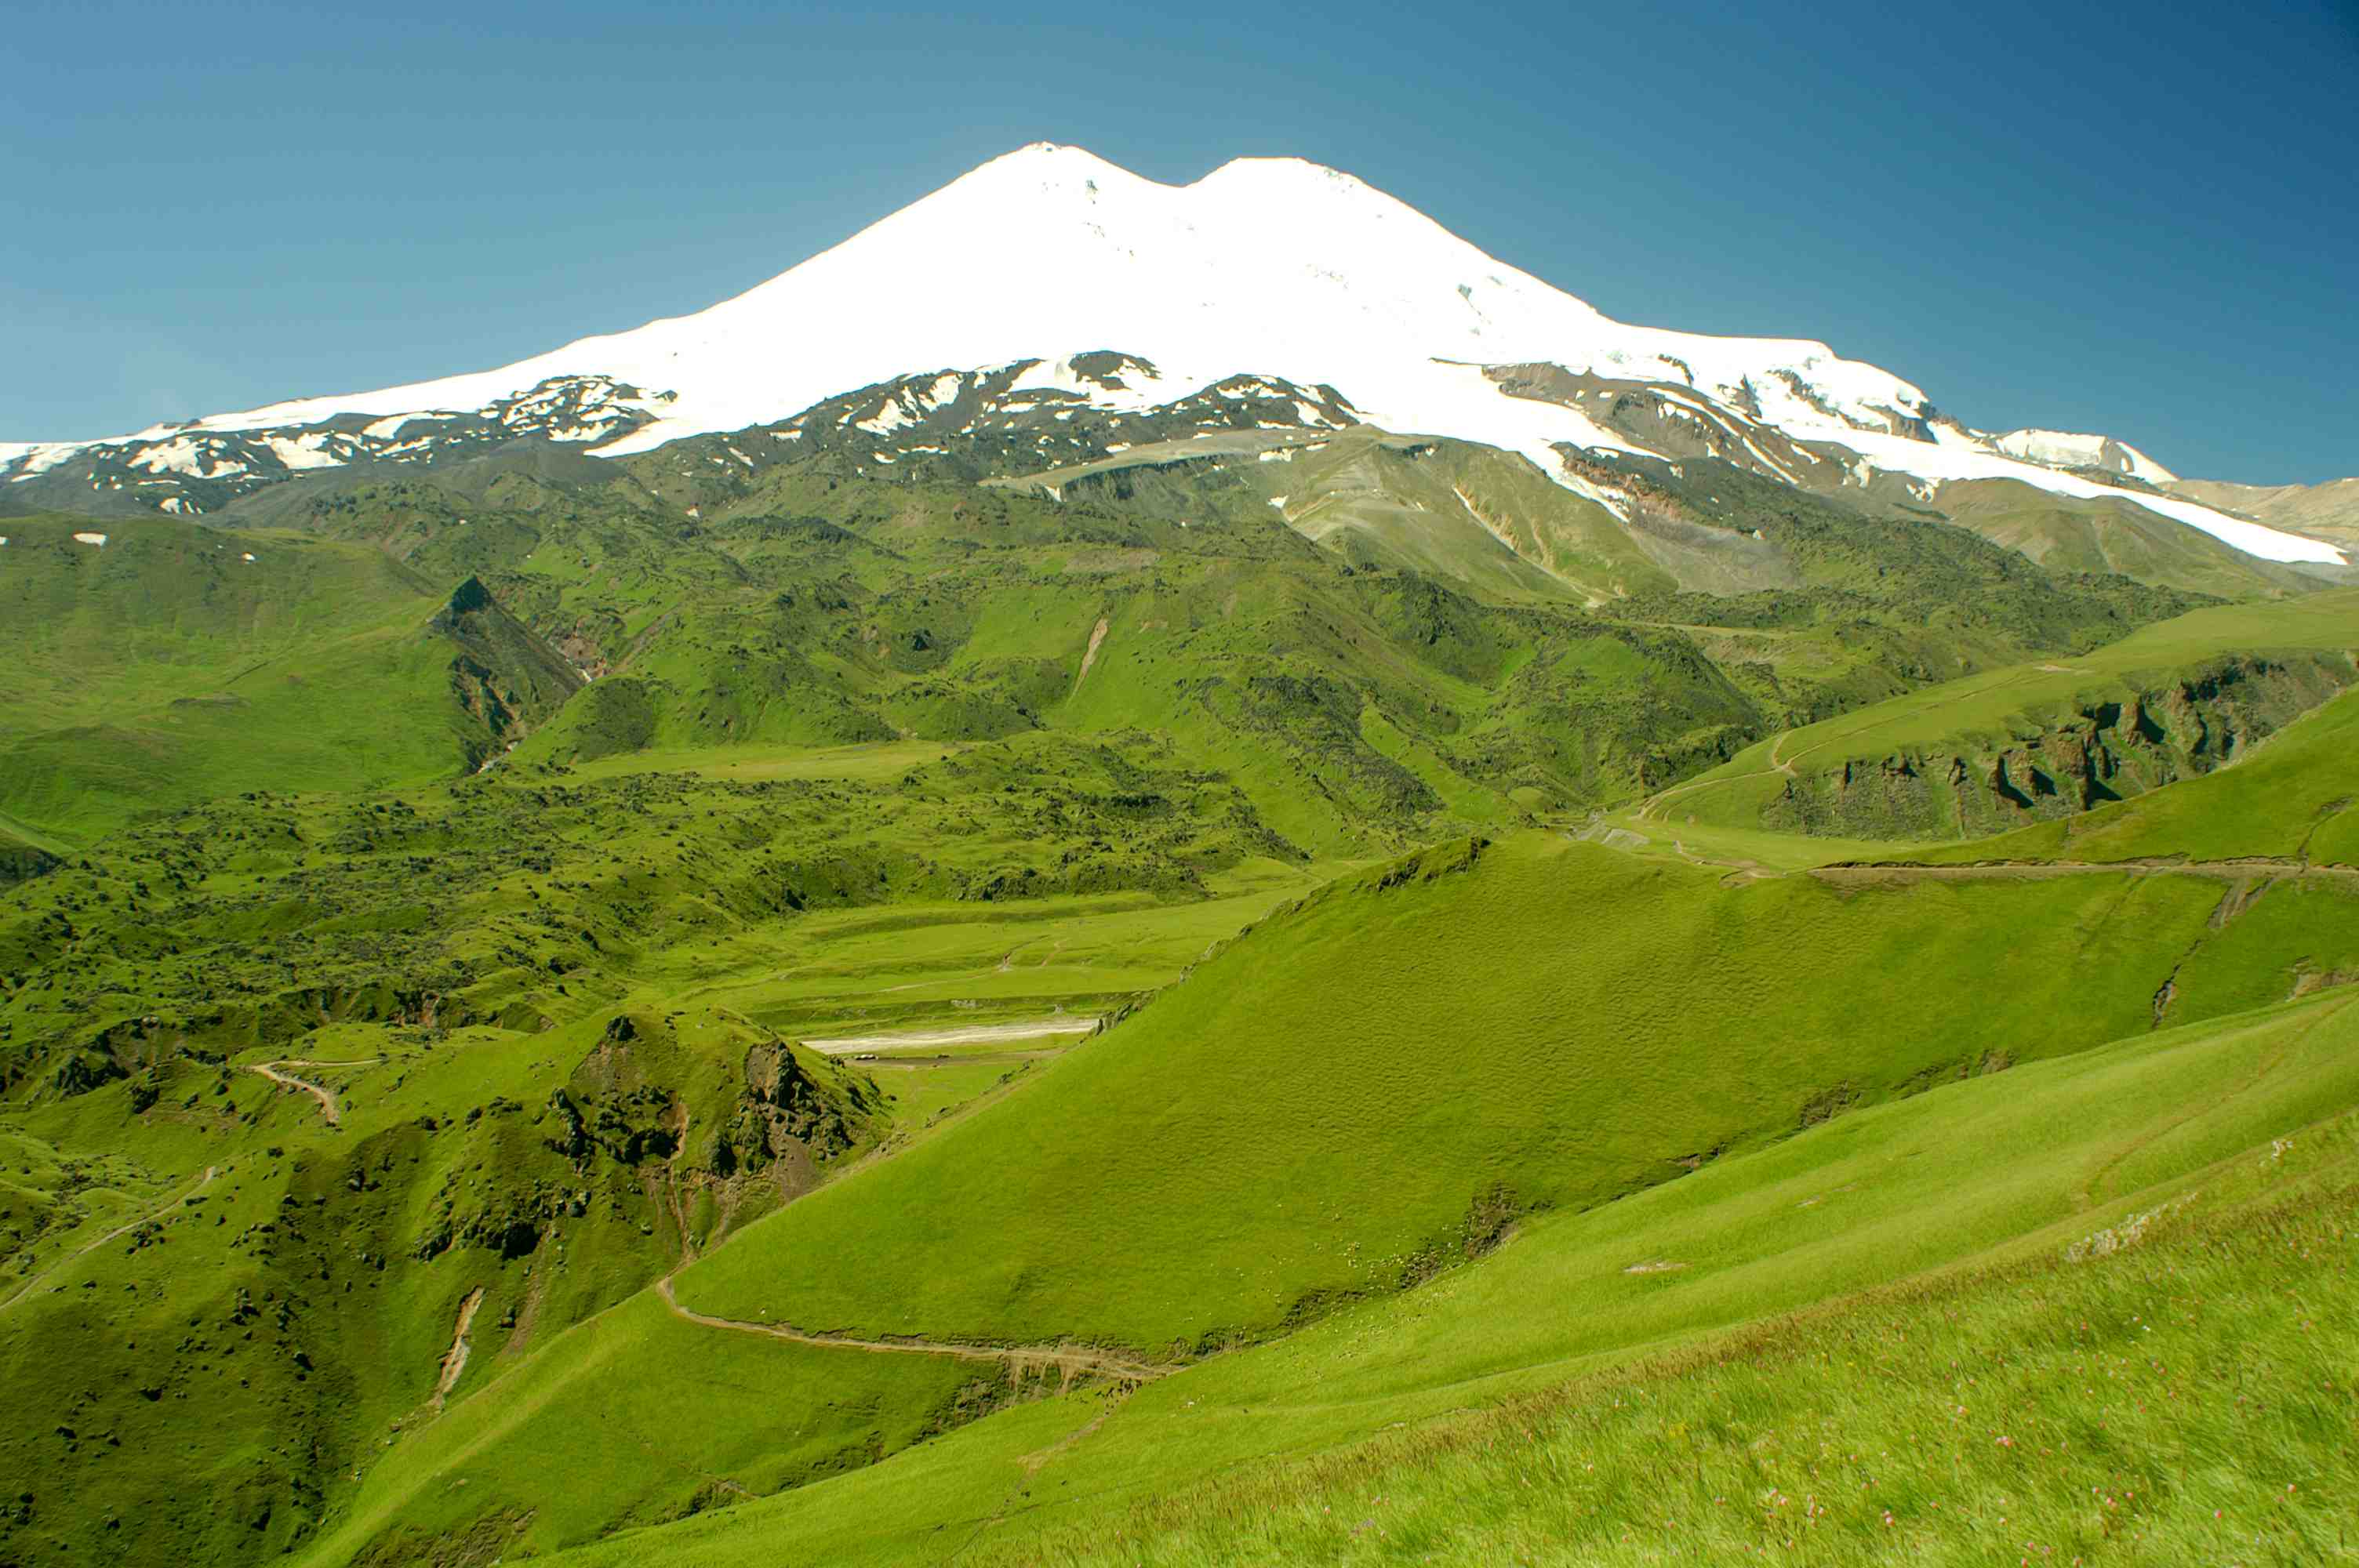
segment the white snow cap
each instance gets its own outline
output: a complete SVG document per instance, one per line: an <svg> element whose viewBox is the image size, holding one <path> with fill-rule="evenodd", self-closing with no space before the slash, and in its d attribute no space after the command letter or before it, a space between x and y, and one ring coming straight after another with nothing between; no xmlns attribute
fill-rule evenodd
<svg viewBox="0 0 2359 1568"><path fill-rule="evenodd" d="M200 422L212 430L305 424L344 412L383 416L485 406L556 375L599 374L676 397L636 432L595 449L603 456L646 450L677 438L778 420L828 397L907 374L1038 360L1042 384L1074 380L1061 370L1076 353L1113 349L1153 361L1160 377L1125 393L1075 384L1095 401L1167 402L1242 372L1337 387L1371 423L1403 432L1451 436L1523 452L1561 481L1556 443L1635 449L1575 410L1503 394L1481 367L1541 362L1609 377L1680 384L1747 407L1796 438L1843 442L1886 470L1952 478L1962 462L2064 493L2117 493L2217 535L2233 524L2240 548L2277 559L2340 561L2329 546L2234 521L2199 505L2107 489L1978 447L1962 452L1920 438L1926 395L1909 382L1809 340L1722 338L1630 326L1478 250L1406 205L1344 173L1291 157L1239 158L1183 187L1152 182L1077 148L1040 142L997 158L761 286L701 312L571 345L498 370L374 392L285 403ZM898 420L880 408L869 428Z"/></svg>

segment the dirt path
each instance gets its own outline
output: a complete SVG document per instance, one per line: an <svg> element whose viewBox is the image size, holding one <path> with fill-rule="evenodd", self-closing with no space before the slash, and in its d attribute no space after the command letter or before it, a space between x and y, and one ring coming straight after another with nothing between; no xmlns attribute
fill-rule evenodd
<svg viewBox="0 0 2359 1568"><path fill-rule="evenodd" d="M448 1394L462 1376L473 1350L467 1335L484 1294L484 1287L478 1286L464 1298L458 1312L451 1345L442 1360L440 1373L433 1398L434 1406L439 1412L443 1407Z"/></svg>
<svg viewBox="0 0 2359 1568"><path fill-rule="evenodd" d="M2337 866L2305 866L2294 860L2255 858L2205 861L2163 859L2137 859L2112 861L2016 862L1973 865L1853 864L1815 867L1802 873L1844 886L1913 881L2035 881L2078 876L2133 873L2193 875L2230 881L2252 878L2313 879L2359 883L2359 868Z"/></svg>
<svg viewBox="0 0 2359 1568"><path fill-rule="evenodd" d="M1781 773L1791 777L1795 772L1792 761L1781 758L1782 749L1794 731L1783 731L1773 739L1768 755L1769 767L1723 778L1705 778L1691 780L1659 792L1640 804L1634 815L1639 820L1662 819L1662 810L1671 800L1698 790L1726 785L1746 779Z"/></svg>
<svg viewBox="0 0 2359 1568"><path fill-rule="evenodd" d="M1053 1035L1086 1034L1096 1029L1099 1020L1095 1017L1057 1016L1036 1021L1004 1024L960 1026L854 1036L806 1039L799 1043L830 1056L896 1048L998 1043Z"/></svg>
<svg viewBox="0 0 2359 1568"><path fill-rule="evenodd" d="M216 1167L209 1165L194 1183L175 1194L156 1208L123 1224L60 1258L26 1281L5 1301L0 1301L0 1311L5 1311L30 1293L35 1287L51 1275L91 1252L152 1221L159 1219L214 1180Z"/></svg>
<svg viewBox="0 0 2359 1568"><path fill-rule="evenodd" d="M382 1061L382 1057L344 1061L332 1061L304 1059L282 1059L266 1063L248 1065L247 1070L257 1074L284 1087L300 1090L310 1095L318 1101L327 1121L332 1125L341 1124L340 1106L333 1093L326 1087L279 1070L286 1067L342 1067L371 1065Z"/></svg>
<svg viewBox="0 0 2359 1568"><path fill-rule="evenodd" d="M1159 1379L1173 1368L1139 1362L1107 1352L1071 1345L1006 1346L923 1341L872 1340L840 1335L807 1333L786 1325L719 1318L687 1308L677 1303L670 1276L658 1281L656 1287L669 1312L683 1320L711 1328L761 1335L810 1346L852 1349L868 1353L931 1355L1006 1364L1020 1377L1033 1372L1056 1370L1068 1379L1083 1375L1103 1376L1135 1384Z"/></svg>

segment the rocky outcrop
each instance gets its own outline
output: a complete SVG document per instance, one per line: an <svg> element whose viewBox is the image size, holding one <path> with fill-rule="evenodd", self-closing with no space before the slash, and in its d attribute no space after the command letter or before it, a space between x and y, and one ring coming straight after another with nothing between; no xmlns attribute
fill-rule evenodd
<svg viewBox="0 0 2359 1568"><path fill-rule="evenodd" d="M726 1176L738 1169L760 1171L777 1160L805 1157L821 1163L870 1140L880 1126L884 1108L868 1079L838 1072L834 1082L822 1082L809 1061L785 1043L773 1041L750 1047L744 1061L744 1087L730 1119L714 1143L712 1162L716 1173Z"/></svg>
<svg viewBox="0 0 2359 1568"><path fill-rule="evenodd" d="M1798 773L1762 811L1762 825L1779 831L1873 838L1972 838L2069 816L2211 771L2236 760L2254 744L2354 681L2354 668L2346 658L2325 654L2235 657L2218 661L2115 698L2088 702L2042 726L1994 743L1936 746L1844 760L1831 768Z"/></svg>

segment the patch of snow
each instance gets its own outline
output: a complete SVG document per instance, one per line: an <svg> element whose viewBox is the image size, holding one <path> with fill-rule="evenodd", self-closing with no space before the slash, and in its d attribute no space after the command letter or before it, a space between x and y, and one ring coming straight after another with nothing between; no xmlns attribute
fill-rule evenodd
<svg viewBox="0 0 2359 1568"><path fill-rule="evenodd" d="M266 435L260 438L259 444L266 446L289 470L304 470L342 466L344 460L326 449L332 437L327 432L316 432L297 438L288 438Z"/></svg>
<svg viewBox="0 0 2359 1568"><path fill-rule="evenodd" d="M130 466L143 468L157 473L173 471L194 477L206 477L212 466L211 455L192 438L183 436L168 441L149 446L129 460Z"/></svg>
<svg viewBox="0 0 2359 1568"><path fill-rule="evenodd" d="M96 546L103 547L108 543L108 535L101 532L76 532L72 536L74 541Z"/></svg>
<svg viewBox="0 0 2359 1568"><path fill-rule="evenodd" d="M0 463L13 457L21 459L22 468L11 477L11 482L22 482L57 467L85 449L83 445L72 443L20 444L0 449Z"/></svg>
<svg viewBox="0 0 2359 1568"><path fill-rule="evenodd" d="M888 399L881 410L868 418L853 422L855 427L874 435L885 435L897 428L917 422L917 417L912 415L897 401Z"/></svg>
<svg viewBox="0 0 2359 1568"><path fill-rule="evenodd" d="M419 421L432 421L440 422L458 417L455 414L429 412L402 414L377 420L364 427L363 435L376 439L389 439L396 436L405 425Z"/></svg>
<svg viewBox="0 0 2359 1568"><path fill-rule="evenodd" d="M2093 468L2132 476L2155 483L2167 483L2179 477L2136 448L2107 436L2027 428L1999 435L1991 443L1998 452L2044 465Z"/></svg>
<svg viewBox="0 0 2359 1568"><path fill-rule="evenodd" d="M1755 459L1788 483L1799 488L1802 482L1790 469L1771 457L1748 437L1740 435L1744 447Z"/></svg>

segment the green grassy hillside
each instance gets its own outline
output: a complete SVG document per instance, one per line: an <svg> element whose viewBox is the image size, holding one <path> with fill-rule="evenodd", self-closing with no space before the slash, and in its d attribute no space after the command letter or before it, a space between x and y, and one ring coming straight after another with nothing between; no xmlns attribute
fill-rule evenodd
<svg viewBox="0 0 2359 1568"><path fill-rule="evenodd" d="M1765 1546L1777 1512L1715 1537L1667 1500L1517 1513L1481 1438L1530 1411L1559 1455L1639 1475L1653 1450L1577 1424L1594 1389L1706 1409L1722 1352L1912 1301L2013 1325L2012 1281L2186 1196L2265 1219L2328 1169L2310 1125L2351 1109L2359 886L2349 873L2352 594L2190 609L2199 593L2034 560L1934 515L1800 494L1712 463L1580 459L1582 489L1462 443L1264 422L1325 391L1265 386L1206 399L1218 435L1023 410L973 438L917 429L905 468L846 425L703 438L609 465L527 442L472 461L302 477L188 521L12 522L0 571L17 700L0 721L0 1562L472 1565L571 1552L651 1562L1084 1560L1155 1537L1174 1561L1387 1552L1513 1556L1521 1528ZM1840 784L1861 757L2062 758L2094 791L1926 821ZM1700 1489L1794 1482L1750 1416L1690 1442ZM1414 1532L1320 1536L1367 1482L1420 1510ZM1418 1453L1469 1502L1391 1477ZM2328 1426L2302 1426L2281 1450L2317 1469ZM1981 1541L1917 1519L1931 1552ZM2193 1428L2153 1426L2170 1468Z"/></svg>
<svg viewBox="0 0 2359 1568"><path fill-rule="evenodd" d="M7 595L15 697L0 727L0 812L53 837L84 844L135 816L264 788L376 789L471 770L551 712L582 683L575 670L470 579L457 597L438 599L429 579L369 547L297 535L231 533L169 520L108 521L101 530L78 521L42 519L13 524L0 589Z"/></svg>
<svg viewBox="0 0 2359 1568"><path fill-rule="evenodd" d="M0 739L65 727L116 712L158 708L178 698L208 696L257 667L290 661L356 637L416 628L432 613L441 585L371 549L299 535L233 533L168 518L108 520L14 518L0 562L0 623L7 627L10 698L0 717Z"/></svg>
<svg viewBox="0 0 2359 1568"><path fill-rule="evenodd" d="M2142 1561L2128 1524L2178 1541L2213 1540L2212 1509L2303 1553L2348 1471L2349 1393L2332 1369L2348 1354L2352 1259L2337 1212L2354 1181L2354 1012L2347 996L2277 1008L1983 1076L1843 1117L1598 1210L1533 1217L1496 1253L1403 1295L1361 1304L1284 1340L1192 1365L1118 1400L1093 1396L1007 1411L853 1476L562 1558L719 1567L804 1557L851 1563L978 1562L1482 1561L1523 1548L1577 1561L1636 1561L1667 1547L1745 1552L1802 1538L1848 1562L1907 1549L1985 1553L2011 1518L2042 1541L2080 1541Z"/></svg>
<svg viewBox="0 0 2359 1568"><path fill-rule="evenodd" d="M1940 487L1938 504L1945 516L2056 571L2116 574L2142 581L2233 600L2307 592L2322 586L2320 579L2288 568L2259 560L2211 535L2124 500L2071 500L2013 480L1954 481Z"/></svg>
<svg viewBox="0 0 2359 1568"><path fill-rule="evenodd" d="M2243 923L2213 928L2224 884L2207 875L1859 883L1799 876L1723 888L1721 874L1536 835L1442 852L1332 891L1263 925L1132 1020L1069 1054L1031 1090L894 1162L797 1205L680 1278L679 1299L703 1312L812 1328L986 1340L1071 1335L1169 1353L1268 1335L1353 1294L1397 1288L1449 1257L1484 1247L1516 1212L1600 1203L1800 1125L1939 1080L2088 1046L2153 1026L2161 992L2174 1020L2215 1015L2291 995L2298 964L2359 968L2359 887L2299 883ZM777 1260L858 1247L858 1271L806 1276ZM1938 968L1909 957L1938 947Z"/></svg>
<svg viewBox="0 0 2359 1568"><path fill-rule="evenodd" d="M2338 589L2277 603L2210 608L2145 628L2120 642L2062 660L2039 659L1927 688L1775 737L1648 802L1644 816L1663 822L1892 838L1975 838L2038 817L2060 816L2221 765L2359 676L2359 590Z"/></svg>
<svg viewBox="0 0 2359 1568"><path fill-rule="evenodd" d="M0 1289L0 1362L18 1419L0 1429L0 1462L31 1498L0 1535L6 1550L122 1560L235 1560L306 1540L330 1497L384 1444L488 1379L500 1361L633 1293L670 1260L810 1185L826 1162L857 1152L886 1130L878 1092L864 1076L798 1051L734 1016L706 1010L631 1014L545 1033L440 1027L429 1006L392 1027L322 1025L286 1050L162 1050L125 1088L51 1098L6 1118L8 1277ZM790 1470L866 1441L853 1433L777 1460ZM669 1473L620 1499L679 1490ZM126 1456L181 1454L168 1470Z"/></svg>
<svg viewBox="0 0 2359 1568"><path fill-rule="evenodd" d="M660 772L551 777L510 769L406 795L231 798L125 829L10 892L0 927L0 1357L27 1422L0 1433L0 1455L42 1505L0 1535L99 1562L126 1552L225 1563L306 1540L386 1442L435 1419L439 1378L466 1301L475 1354L446 1393L453 1413L481 1382L866 1151L1002 1092L1072 1037L981 1059L849 1063L800 1049L794 1040L919 1025L1096 1015L1170 980L1206 948L1317 878L1277 860L1232 789L1172 766L1167 752L1030 736L993 747L703 758ZM1024 1391L994 1369L864 1362L874 1380L813 1379L792 1442L759 1424L679 1465L603 1484L571 1513L536 1505L546 1543L712 1503L712 1475L764 1490L863 1462ZM794 1351L735 1336L740 1371L635 1319L611 1348L617 1390L647 1388L637 1346L755 1387ZM549 1370L550 1429L594 1444L582 1406L624 1406ZM113 1464L125 1449L202 1454L210 1485L192 1506L177 1468ZM396 1533L473 1519L466 1500L386 1520ZM670 1407L650 1397L629 1418L652 1444ZM519 1484L549 1468L519 1445Z"/></svg>

